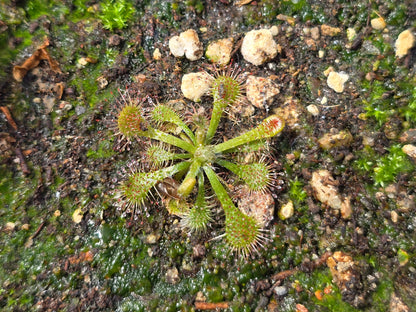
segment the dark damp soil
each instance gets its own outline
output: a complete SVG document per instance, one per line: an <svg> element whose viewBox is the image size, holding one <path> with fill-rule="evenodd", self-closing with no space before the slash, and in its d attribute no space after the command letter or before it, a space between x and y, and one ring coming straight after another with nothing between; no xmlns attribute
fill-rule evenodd
<svg viewBox="0 0 416 312"><path fill-rule="evenodd" d="M0 310L5 311L193 311L211 306L230 311L416 311L416 262L415 160L402 151L402 146L416 144L415 47L400 59L395 54L395 41L405 29L415 30L416 12L409 1L252 1L240 6L228 0L212 1L103 1L13 1L1 0L0 5L0 241ZM220 241L211 239L222 233L223 213L216 215L214 224L203 234L189 235L180 228L177 217L169 215L157 199L149 201L143 209L133 214L118 210L114 194L133 161L140 162L141 144L132 144L121 150L113 118L122 102L118 90L126 90L132 96L149 97L154 101L182 100L186 104L184 114L191 112L194 105L181 94L181 78L186 73L211 69L206 57L194 62L173 57L169 52L168 39L190 28L197 31L204 48L214 40L231 37L235 41L232 63L252 75L271 78L281 91L266 106L255 109L253 116L235 115L238 121L225 119L219 131L229 138L240 129L254 126L276 109L291 111L282 134L271 140L274 166L277 173L273 194L276 200L274 219L268 227L271 239L260 252L247 259L237 259ZM274 59L261 66L254 66L244 60L238 48L246 31L277 26L279 34L274 38L281 50ZM349 199L351 211L341 212L324 204L311 185L312 175L319 170L327 170L340 197ZM48 39L48 56L59 64L55 71L50 60L44 58L18 82L13 77L13 67L24 63ZM328 87L325 71L330 67L350 75L343 91L339 93ZM339 142L332 138L327 148L320 143L323 136L349 132L348 140ZM293 203L295 213L285 220L279 219L279 211L289 202ZM383 17L387 28L378 31L370 20ZM338 34L326 35L321 25L333 27ZM199 105L210 111L210 97L205 97ZM163 53L160 61L152 58L156 47ZM339 263L331 270L331 259Z"/></svg>

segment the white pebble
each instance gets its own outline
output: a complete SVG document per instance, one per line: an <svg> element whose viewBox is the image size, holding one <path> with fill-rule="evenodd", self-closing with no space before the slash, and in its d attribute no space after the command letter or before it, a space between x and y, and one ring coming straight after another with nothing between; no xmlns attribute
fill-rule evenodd
<svg viewBox="0 0 416 312"><path fill-rule="evenodd" d="M224 39L218 40L209 44L206 51L206 57L211 61L220 65L225 65L229 63L231 58L231 54L233 46L233 39L231 38L226 38L228 39Z"/></svg>
<svg viewBox="0 0 416 312"><path fill-rule="evenodd" d="M327 79L327 83L329 87L335 91L335 92L340 93L344 91L344 86L345 82L349 79L349 75L345 73L341 72L340 73L336 72L330 72Z"/></svg>
<svg viewBox="0 0 416 312"><path fill-rule="evenodd" d="M209 92L212 82L212 77L207 74L208 73L202 72L197 73L193 73L185 74L182 78L181 89L184 96L189 99L195 102L200 101L201 97Z"/></svg>
<svg viewBox="0 0 416 312"><path fill-rule="evenodd" d="M407 155L415 160L416 160L416 146L411 144L407 144L402 147L402 151L407 154Z"/></svg>
<svg viewBox="0 0 416 312"><path fill-rule="evenodd" d="M153 59L156 60L161 60L162 56L162 55L159 49L157 48L156 48L153 53Z"/></svg>
<svg viewBox="0 0 416 312"><path fill-rule="evenodd" d="M354 28L348 28L347 31L347 37L348 41L351 41L355 39L357 35L357 34Z"/></svg>
<svg viewBox="0 0 416 312"><path fill-rule="evenodd" d="M279 213L278 215L281 220L285 220L293 216L294 212L294 206L292 201L290 199L287 203L280 208Z"/></svg>
<svg viewBox="0 0 416 312"><path fill-rule="evenodd" d="M372 28L376 29L377 30L382 30L386 27L386 23L384 19L385 18L379 17L371 20L371 24Z"/></svg>
<svg viewBox="0 0 416 312"><path fill-rule="evenodd" d="M396 56L400 58L408 54L408 53L415 43L415 37L410 29L403 31L398 37L395 43L396 52Z"/></svg>
<svg viewBox="0 0 416 312"><path fill-rule="evenodd" d="M317 106L313 104L306 106L307 111L313 116L315 116L315 117L319 115L319 110Z"/></svg>
<svg viewBox="0 0 416 312"><path fill-rule="evenodd" d="M276 56L278 52L278 48L276 43L273 39L272 32L267 29L263 29L259 30L253 30L247 33L243 40L241 48L241 52L245 60L255 65L261 65L268 61L272 59Z"/></svg>
<svg viewBox="0 0 416 312"><path fill-rule="evenodd" d="M197 32L192 29L183 32L178 36L172 37L169 41L169 48L172 54L176 57L181 57L185 55L186 58L192 61L197 60L202 57L203 53L203 49L202 44L199 40Z"/></svg>

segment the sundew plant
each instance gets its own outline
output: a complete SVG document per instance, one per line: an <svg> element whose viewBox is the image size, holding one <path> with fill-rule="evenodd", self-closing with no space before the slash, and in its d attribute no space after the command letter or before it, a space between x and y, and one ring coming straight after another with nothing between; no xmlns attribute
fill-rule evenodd
<svg viewBox="0 0 416 312"><path fill-rule="evenodd" d="M242 76L230 70L223 72L217 72L214 76L208 75L211 85L210 93L213 100L211 117L196 113L185 121L170 105L156 103L149 113L144 113L142 102L125 97L123 107L119 110L117 118L118 132L128 140L143 138L151 139L146 152L146 161L151 166L139 166L146 169L135 169L120 186L117 198L123 208L135 210L140 208L152 190L161 195L162 200L169 212L182 218L181 224L191 232L203 231L212 220L212 201L207 199L208 185L225 212L225 233L221 235L232 250L245 257L263 246L267 237L264 233L263 225L256 216L246 214L238 208L230 197L228 188L217 173L224 169L236 176L234 180L246 185L250 192L267 192L272 181L272 169L262 157L249 163L240 163L237 159L244 159L241 154L258 149L264 152L267 140L281 132L284 126L283 120L276 115L272 115L263 120L258 126L240 135L217 144L218 137L217 130L224 112L230 107L242 99Z"/></svg>

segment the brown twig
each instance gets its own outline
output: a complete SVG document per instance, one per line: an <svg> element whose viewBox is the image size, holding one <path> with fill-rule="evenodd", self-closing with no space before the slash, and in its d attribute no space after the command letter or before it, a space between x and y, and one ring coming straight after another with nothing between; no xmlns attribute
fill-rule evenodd
<svg viewBox="0 0 416 312"><path fill-rule="evenodd" d="M225 309L229 307L229 306L228 302L208 303L210 302L195 302L195 308L201 310L208 310L221 309Z"/></svg>
<svg viewBox="0 0 416 312"><path fill-rule="evenodd" d="M275 274L270 278L273 280L279 282L284 279L285 279L290 276L294 274L300 270L296 268L290 270L286 270Z"/></svg>
<svg viewBox="0 0 416 312"><path fill-rule="evenodd" d="M6 118L10 126L14 131L16 136L19 138L19 134L17 125L13 118L9 109L5 106L0 106L0 110L2 111ZM15 152L20 161L21 168L23 173L26 175L30 173L29 169L27 165L23 154L19 146L15 146Z"/></svg>
<svg viewBox="0 0 416 312"><path fill-rule="evenodd" d="M18 131L18 129L17 125L13 119L9 109L5 106L0 106L0 110L2 111L6 118L10 126L16 131Z"/></svg>
<svg viewBox="0 0 416 312"><path fill-rule="evenodd" d="M25 161L24 156L20 148L18 147L16 147L15 150L15 152L20 161L21 171L22 169L23 174L28 175L30 172L28 167Z"/></svg>
<svg viewBox="0 0 416 312"><path fill-rule="evenodd" d="M25 244L26 249L27 248L31 247L33 243L33 239L40 233L43 228L45 224L45 222L42 222L39 226L35 232L35 233L30 236Z"/></svg>
<svg viewBox="0 0 416 312"><path fill-rule="evenodd" d="M233 57L235 53L237 53L241 46L243 41L243 38L239 38L237 41L237 42L234 49L231 53L230 56Z"/></svg>
<svg viewBox="0 0 416 312"><path fill-rule="evenodd" d="M298 272L309 272L321 266L326 263L326 260L333 254L327 250L320 258L315 260L312 262L308 261L304 261L301 265L297 267L292 269L279 272L275 274L270 278L274 282L272 286L267 288L263 288L259 287L259 289L266 290L269 288L271 289L267 291L270 292L276 287L280 285L281 285L282 280L283 280L293 275ZM256 283L260 283L262 282L265 284L263 280Z"/></svg>
<svg viewBox="0 0 416 312"><path fill-rule="evenodd" d="M45 224L45 222L42 222L39 226L35 232L29 239L33 239L32 240L39 235L39 234L43 228Z"/></svg>

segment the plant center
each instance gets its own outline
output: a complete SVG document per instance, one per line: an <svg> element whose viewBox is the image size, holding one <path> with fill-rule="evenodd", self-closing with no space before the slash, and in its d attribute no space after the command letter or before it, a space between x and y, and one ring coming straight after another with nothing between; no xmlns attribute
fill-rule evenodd
<svg viewBox="0 0 416 312"><path fill-rule="evenodd" d="M202 165L206 163L211 163L215 161L216 157L213 146L211 145L203 146L205 145L201 145L195 150L194 157L194 158L198 160L201 164Z"/></svg>

